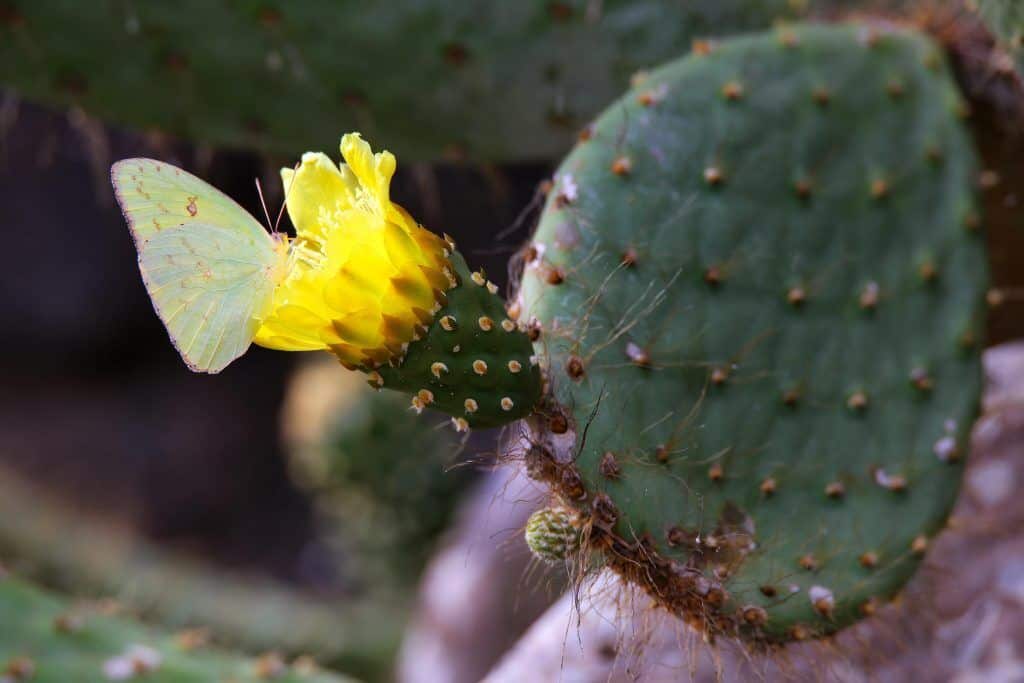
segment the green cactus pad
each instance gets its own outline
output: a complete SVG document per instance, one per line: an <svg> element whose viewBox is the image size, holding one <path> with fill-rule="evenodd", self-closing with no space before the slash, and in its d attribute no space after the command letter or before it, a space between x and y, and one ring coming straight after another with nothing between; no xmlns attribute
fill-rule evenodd
<svg viewBox="0 0 1024 683"><path fill-rule="evenodd" d="M0 466L0 562L22 579L31 579L77 597L113 599L136 615L171 630L202 626L216 643L245 652L275 651L287 656L310 655L326 666L374 679L383 676L397 651L408 596L396 595L394 589L365 591L357 598L326 599L274 580L227 570L158 546L124 529L115 529L103 521L61 503L39 487ZM7 620L0 605L0 644Z"/></svg>
<svg viewBox="0 0 1024 683"><path fill-rule="evenodd" d="M186 632L176 635L164 634L122 618L107 615L100 605L72 604L12 577L0 577L0 676L0 681L43 683L53 683L145 680L150 683L204 683L229 680L244 683L272 680L282 683L339 683L347 679L299 665L291 666L273 654L257 659L229 655L204 645L201 631Z"/></svg>
<svg viewBox="0 0 1024 683"><path fill-rule="evenodd" d="M916 569L928 539L942 527L956 495L981 383L979 350L988 266L973 197L975 162L972 144L961 120L963 104L939 48L920 34L872 25L807 26L729 40L660 68L604 113L560 168L526 260L519 303L542 329L535 345L551 382L550 410L534 431L554 462L530 467L594 523L593 547L607 548L606 561L678 614L710 631L773 643L828 633L854 621L899 590Z"/></svg>
<svg viewBox="0 0 1024 683"><path fill-rule="evenodd" d="M24 97L65 106L72 105L101 118L214 144L257 148L291 157L303 149L330 149L341 130L360 130L407 160L466 155L476 159L500 160L550 158L569 148L578 127L626 87L632 72L667 59L699 37L769 26L774 19L798 16L793 0L690 0L681 4L658 0L550 0L453 2L449 0L392 0L380 4L270 0L91 3L85 12L79 3L3 0L0 4L0 83L15 87Z"/></svg>
<svg viewBox="0 0 1024 683"><path fill-rule="evenodd" d="M508 317L504 301L497 293L497 287L480 272L470 273L461 254L453 253L450 259L459 283L446 292L448 302L435 314L433 323L424 337L410 344L399 365L379 367L370 385L403 391L413 395L413 405L418 409L429 406L451 415L459 428L501 426L530 414L540 397L541 385L539 369L532 360L533 351L528 334Z"/></svg>
<svg viewBox="0 0 1024 683"><path fill-rule="evenodd" d="M573 513L566 509L553 507L539 510L533 513L528 520L525 528L524 535L527 546L538 559L551 564L563 562L579 549L580 543L580 531L573 523Z"/></svg>

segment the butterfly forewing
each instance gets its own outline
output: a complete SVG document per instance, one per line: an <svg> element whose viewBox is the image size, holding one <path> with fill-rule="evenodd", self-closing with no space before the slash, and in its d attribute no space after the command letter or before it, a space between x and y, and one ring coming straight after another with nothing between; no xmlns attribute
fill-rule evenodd
<svg viewBox="0 0 1024 683"><path fill-rule="evenodd" d="M115 191L133 234L139 257L139 268L151 299L173 342L190 369L216 373L247 350L271 301L284 256L280 243L234 201L203 181L171 165L147 159L131 159L116 163L111 170Z"/></svg>
<svg viewBox="0 0 1024 683"><path fill-rule="evenodd" d="M210 225L235 226L240 230L263 236L269 242L271 238L263 227L246 211L232 199L204 181L173 165L151 159L138 158L119 161L111 168L111 177L117 198L133 233L137 239L148 236L164 228L189 223L200 223Z"/></svg>

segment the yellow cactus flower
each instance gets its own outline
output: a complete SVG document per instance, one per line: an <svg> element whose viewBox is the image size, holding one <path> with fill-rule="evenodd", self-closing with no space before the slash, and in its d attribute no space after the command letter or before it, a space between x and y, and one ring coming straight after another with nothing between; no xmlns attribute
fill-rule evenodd
<svg viewBox="0 0 1024 683"><path fill-rule="evenodd" d="M296 238L289 243L288 272L275 290L270 313L263 320L254 342L267 348L296 351L331 350L349 369L376 367L404 354L407 344L423 335L446 298L444 292L454 283L445 241L418 224L403 208L389 200L389 186L397 161L389 151L374 153L357 132L343 135L340 146L344 163L337 165L324 153L305 153L297 170L285 168L281 171L288 213L296 229Z"/></svg>

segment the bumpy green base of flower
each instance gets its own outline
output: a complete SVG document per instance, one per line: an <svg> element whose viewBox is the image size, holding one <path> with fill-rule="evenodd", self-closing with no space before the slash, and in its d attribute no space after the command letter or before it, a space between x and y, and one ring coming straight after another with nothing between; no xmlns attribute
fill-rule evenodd
<svg viewBox="0 0 1024 683"><path fill-rule="evenodd" d="M171 635L141 626L127 619L106 615L101 605L74 604L32 586L9 575L0 582L0 682L60 683L140 680L152 683L208 683L212 681L236 681L240 683L273 680L282 683L341 683L342 677L317 671L313 663L291 665L273 654L256 659L229 655L206 646L202 632L194 631Z"/></svg>
<svg viewBox="0 0 1024 683"><path fill-rule="evenodd" d="M450 261L460 283L446 292L447 302L436 314L427 335L410 344L399 365L379 367L370 380L372 386L399 390L412 395L413 408L420 410L428 406L451 415L458 429L498 427L529 415L536 405L541 393L540 371L532 359L534 351L528 335L507 315L504 299L498 295L497 287L480 272L471 273L461 255L453 252Z"/></svg>
<svg viewBox="0 0 1024 683"><path fill-rule="evenodd" d="M573 523L573 514L564 508L552 508L540 509L531 515L525 528L524 537L528 547L537 558L545 562L553 564L563 562L579 549L581 532Z"/></svg>
<svg viewBox="0 0 1024 683"><path fill-rule="evenodd" d="M360 130L407 160L463 153L477 159L502 160L549 158L562 153L571 143L578 127L626 87L631 73L684 51L693 39L770 26L774 20L802 14L794 6L829 5L833 0L799 4L789 0L690 0L671 4L660 0L548 0L508 1L395 0L371 5L320 0L300 2L249 0L227 3L198 0L93 3L85 13L77 3L4 0L0 4L0 81L28 97L56 104L77 106L96 116L214 144L254 147L292 157L299 150L329 148L341 130Z"/></svg>
<svg viewBox="0 0 1024 683"><path fill-rule="evenodd" d="M594 523L594 546L610 549L605 560L672 610L714 633L736 633L757 641L781 641L828 633L854 621L897 592L914 572L931 536L942 527L956 495L981 382L979 345L987 275L985 250L974 205L975 152L961 119L964 107L938 46L920 35L868 25L826 27L800 26L728 41L663 67L609 109L561 166L529 253L520 296L525 316L537 316L552 396L565 415L540 425L536 438L550 445L553 463L532 468ZM571 448L558 443L566 429L576 437Z"/></svg>

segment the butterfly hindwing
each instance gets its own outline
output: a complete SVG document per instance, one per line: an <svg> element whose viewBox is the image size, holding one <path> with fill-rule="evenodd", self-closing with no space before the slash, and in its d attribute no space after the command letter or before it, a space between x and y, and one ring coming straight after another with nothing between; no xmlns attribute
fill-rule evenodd
<svg viewBox="0 0 1024 683"><path fill-rule="evenodd" d="M131 159L115 163L111 173L117 197L131 229L139 257L139 266L147 291L176 348L192 370L216 373L246 351L270 302L284 256L280 243L231 199L203 181L171 165L146 159Z"/></svg>

